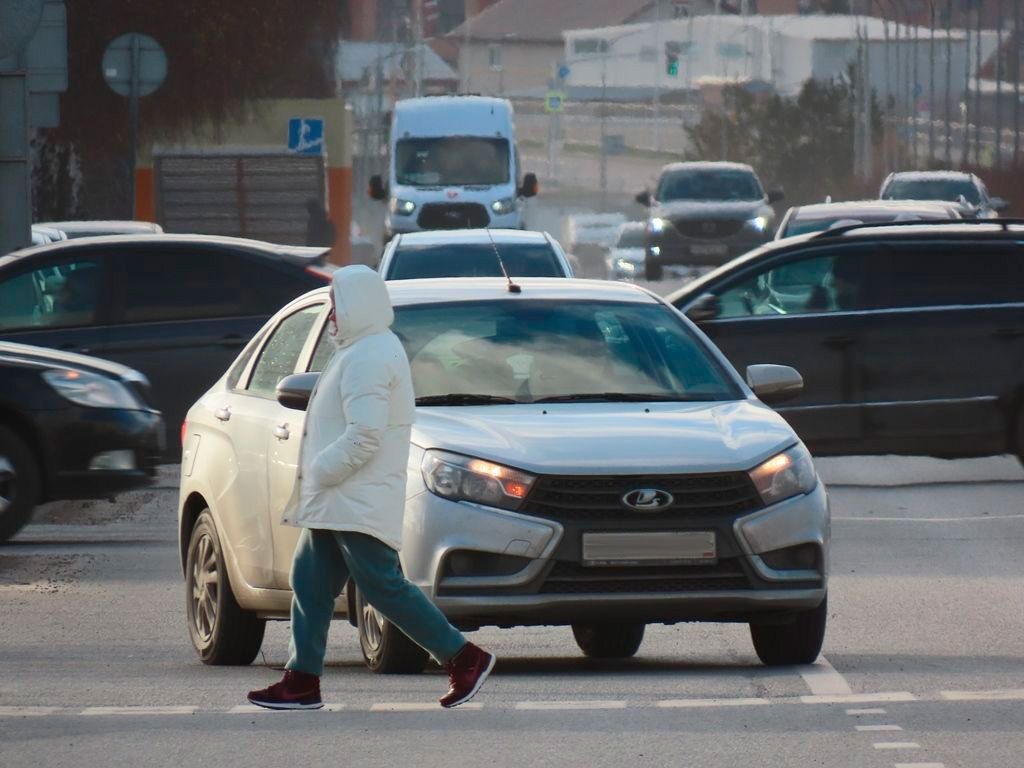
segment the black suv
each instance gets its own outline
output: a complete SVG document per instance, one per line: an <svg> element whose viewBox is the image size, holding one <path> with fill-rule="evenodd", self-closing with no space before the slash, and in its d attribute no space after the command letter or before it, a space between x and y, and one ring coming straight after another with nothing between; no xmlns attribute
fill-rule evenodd
<svg viewBox="0 0 1024 768"><path fill-rule="evenodd" d="M992 222L951 220L878 225L856 225L785 240L759 249L687 285L669 299L704 330L738 369L768 360L796 367L805 376L804 392L780 411L816 454L893 454L965 457L1015 452L1024 459L1024 219Z"/></svg>
<svg viewBox="0 0 1024 768"><path fill-rule="evenodd" d="M782 199L783 192L776 190L766 194L756 174L749 165L725 162L688 162L666 165L662 170L655 191L644 191L636 196L636 201L648 208L645 239L645 277L649 280L661 280L664 265L717 266L771 239L774 229L774 212L770 204Z"/></svg>

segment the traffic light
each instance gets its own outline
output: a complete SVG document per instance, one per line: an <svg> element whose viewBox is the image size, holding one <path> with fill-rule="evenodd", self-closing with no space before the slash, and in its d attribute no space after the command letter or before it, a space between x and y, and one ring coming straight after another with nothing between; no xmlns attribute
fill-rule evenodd
<svg viewBox="0 0 1024 768"><path fill-rule="evenodd" d="M681 51L681 45L677 42L670 41L665 43L666 67L666 74L670 77L677 77L679 73L679 59Z"/></svg>

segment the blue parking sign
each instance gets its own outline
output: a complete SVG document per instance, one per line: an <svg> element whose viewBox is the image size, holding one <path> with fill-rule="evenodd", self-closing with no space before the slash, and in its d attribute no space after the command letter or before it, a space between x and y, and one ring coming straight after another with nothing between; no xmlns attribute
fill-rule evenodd
<svg viewBox="0 0 1024 768"><path fill-rule="evenodd" d="M320 118L290 118L288 126L288 150L299 154L312 155L319 155L324 153L324 120Z"/></svg>

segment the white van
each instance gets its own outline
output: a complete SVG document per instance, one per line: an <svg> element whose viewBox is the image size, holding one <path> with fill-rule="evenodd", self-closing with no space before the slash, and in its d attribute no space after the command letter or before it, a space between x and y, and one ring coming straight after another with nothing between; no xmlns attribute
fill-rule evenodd
<svg viewBox="0 0 1024 768"><path fill-rule="evenodd" d="M398 101L393 112L389 150L390 158L388 180L375 176L370 179L370 197L387 202L385 222L385 241L397 234L427 230L477 228L525 229L523 199L537 194L537 180L534 174L523 174L515 141L513 108L507 100L480 96L437 96Z"/></svg>

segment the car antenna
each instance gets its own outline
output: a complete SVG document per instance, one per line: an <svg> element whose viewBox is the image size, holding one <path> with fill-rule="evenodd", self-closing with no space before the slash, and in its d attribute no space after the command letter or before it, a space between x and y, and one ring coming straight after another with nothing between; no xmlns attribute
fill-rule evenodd
<svg viewBox="0 0 1024 768"><path fill-rule="evenodd" d="M507 281L507 289L509 293L518 294L522 291L521 286L515 283L511 278L504 263L490 229L486 229L487 234L498 263L503 274Z"/></svg>

